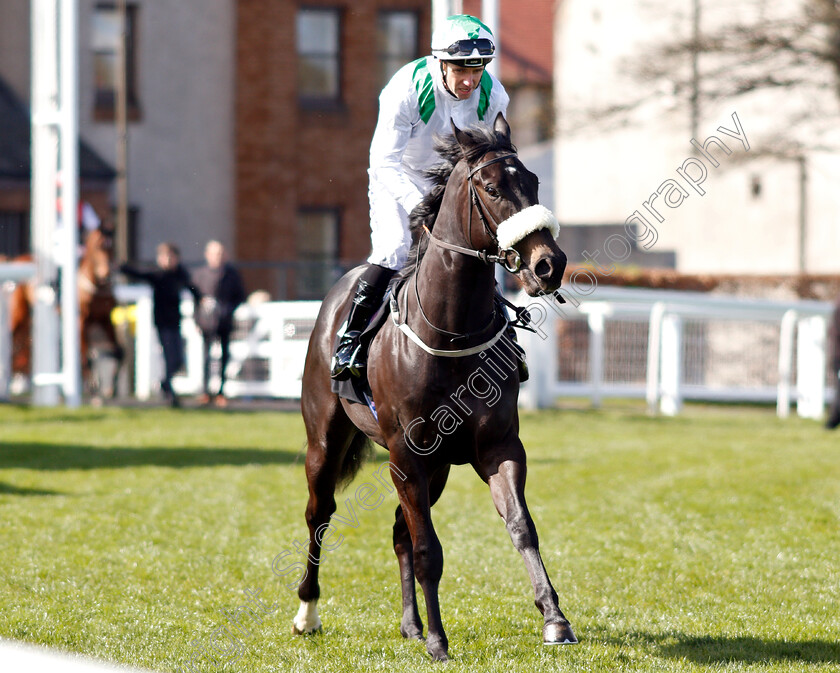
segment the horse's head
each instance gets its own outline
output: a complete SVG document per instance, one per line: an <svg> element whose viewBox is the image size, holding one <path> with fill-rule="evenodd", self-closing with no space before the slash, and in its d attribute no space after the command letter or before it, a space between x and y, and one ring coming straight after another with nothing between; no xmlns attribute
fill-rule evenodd
<svg viewBox="0 0 840 673"><path fill-rule="evenodd" d="M111 275L113 256L113 237L108 231L104 231L100 228L92 231L86 237L83 257L80 265L81 269L89 274L89 279L96 284L100 284L109 280Z"/></svg>
<svg viewBox="0 0 840 673"><path fill-rule="evenodd" d="M553 214L538 203L538 178L521 163L510 141L510 128L503 115L499 112L493 126L496 142L489 148L477 140L474 134L458 129L453 123L453 130L467 164L466 181L470 195L467 214L469 243L472 248L487 252L490 258L503 264L508 271L514 274L529 295L554 292L560 285L566 266L566 256L555 241L559 231L559 225Z"/></svg>

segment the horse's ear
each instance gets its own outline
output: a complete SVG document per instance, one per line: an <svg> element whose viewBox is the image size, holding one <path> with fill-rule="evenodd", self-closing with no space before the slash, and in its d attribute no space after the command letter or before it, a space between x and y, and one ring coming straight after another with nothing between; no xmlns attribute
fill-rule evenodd
<svg viewBox="0 0 840 673"><path fill-rule="evenodd" d="M470 144L470 139L468 135L463 131L456 126L453 119L450 118L451 128L452 126L453 133L461 148L466 154L466 149Z"/></svg>
<svg viewBox="0 0 840 673"><path fill-rule="evenodd" d="M494 121L494 131L503 135L506 139L510 140L510 127L505 118L501 110L497 115Z"/></svg>

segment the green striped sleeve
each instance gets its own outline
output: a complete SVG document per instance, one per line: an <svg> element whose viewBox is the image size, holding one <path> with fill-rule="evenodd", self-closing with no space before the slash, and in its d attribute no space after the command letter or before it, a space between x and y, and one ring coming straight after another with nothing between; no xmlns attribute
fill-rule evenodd
<svg viewBox="0 0 840 673"><path fill-rule="evenodd" d="M435 100L432 76L428 69L426 57L416 60L413 76L413 82L418 94L420 115L423 122L427 124L435 109Z"/></svg>
<svg viewBox="0 0 840 673"><path fill-rule="evenodd" d="M485 69L480 82L480 95L477 112L479 120L484 121L484 117L489 106L490 98L490 94L492 87L492 79L489 73Z"/></svg>

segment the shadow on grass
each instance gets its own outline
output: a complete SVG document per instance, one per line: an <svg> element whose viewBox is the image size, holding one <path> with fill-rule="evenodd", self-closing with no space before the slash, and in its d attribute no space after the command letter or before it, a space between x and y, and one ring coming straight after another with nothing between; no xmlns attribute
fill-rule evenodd
<svg viewBox="0 0 840 673"><path fill-rule="evenodd" d="M698 663L722 663L734 661L745 663L757 663L779 661L796 661L817 664L827 663L840 664L840 643L833 641L814 640L796 641L787 641L746 637L699 637L680 634L675 637L675 642L659 643L658 648L660 655L672 658L685 658Z"/></svg>
<svg viewBox="0 0 840 673"><path fill-rule="evenodd" d="M14 469L59 470L128 468L142 466L156 466L177 468L258 465L277 465L303 463L304 452L294 451L214 448L210 449L178 448L118 448L105 449L79 445L64 445L58 446L42 443L14 443L0 447L0 469Z"/></svg>
<svg viewBox="0 0 840 673"><path fill-rule="evenodd" d="M614 634L604 635L604 640L617 645L626 645L636 643L652 646L659 656L674 659L684 659L700 664L713 664L735 662L748 664L793 661L815 664L840 664L840 642L827 640L791 640L767 639L748 636L699 636L680 633L655 634L634 632L619 638Z"/></svg>
<svg viewBox="0 0 840 673"><path fill-rule="evenodd" d="M0 482L0 495L38 496L47 496L64 495L62 492L38 489L22 488L6 483Z"/></svg>

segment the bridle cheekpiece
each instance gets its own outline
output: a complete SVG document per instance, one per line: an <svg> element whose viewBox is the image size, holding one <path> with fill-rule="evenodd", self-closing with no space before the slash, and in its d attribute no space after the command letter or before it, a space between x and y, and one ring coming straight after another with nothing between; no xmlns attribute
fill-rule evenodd
<svg viewBox="0 0 840 673"><path fill-rule="evenodd" d="M499 263L510 273L517 273L521 267L521 256L513 246L530 234L544 228L549 229L554 239L559 235L559 223L553 213L543 206L538 204L527 207L501 222L496 224L496 232L490 227L485 211L487 210L479 196L472 176L487 166L518 156L514 152L497 156L472 168L466 176L470 197L471 205L469 210L467 236L471 245L472 215L474 207L486 232L496 247L495 254L482 250L460 246L446 242L429 233L432 242L441 247L477 258L487 264Z"/></svg>

